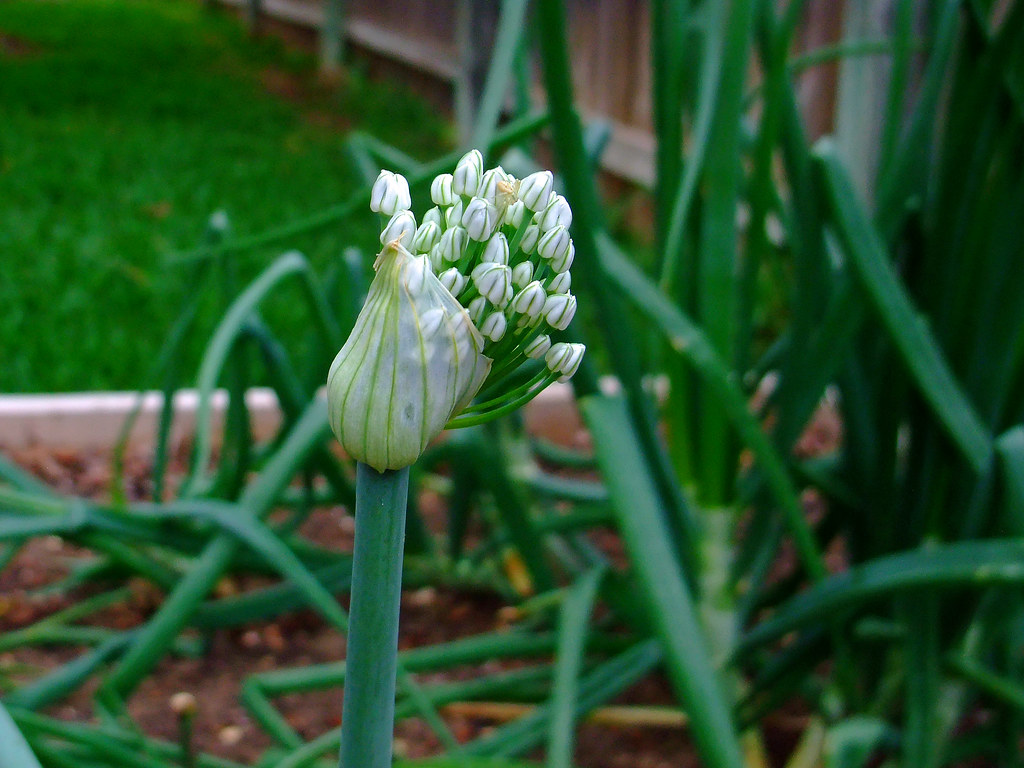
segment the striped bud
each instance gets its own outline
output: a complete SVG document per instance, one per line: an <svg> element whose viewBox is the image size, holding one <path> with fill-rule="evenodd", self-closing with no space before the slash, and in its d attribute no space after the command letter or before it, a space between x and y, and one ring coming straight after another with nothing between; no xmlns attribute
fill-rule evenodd
<svg viewBox="0 0 1024 768"><path fill-rule="evenodd" d="M492 263L481 263L474 268L471 275L474 285L481 295L486 297L491 303L500 308L505 306L511 298L512 293L511 280L511 270L508 266Z"/></svg>
<svg viewBox="0 0 1024 768"><path fill-rule="evenodd" d="M571 322L575 314L577 305L576 297L571 294L552 294L547 297L543 311L544 317L548 324L558 330L565 330Z"/></svg>
<svg viewBox="0 0 1024 768"><path fill-rule="evenodd" d="M408 210L411 206L411 198L407 180L401 175L386 170L382 170L375 181L371 191L370 210L390 216L401 210Z"/></svg>
<svg viewBox="0 0 1024 768"><path fill-rule="evenodd" d="M474 196L479 188L483 173L483 159L481 153L474 149L464 155L457 165L453 174L452 190L455 194L465 196Z"/></svg>
<svg viewBox="0 0 1024 768"><path fill-rule="evenodd" d="M380 241L383 246L396 241L402 242L407 247L411 244L417 228L415 218L410 210L401 210L393 214L380 235Z"/></svg>
<svg viewBox="0 0 1024 768"><path fill-rule="evenodd" d="M441 174L434 178L431 185L431 199L436 205L441 207L448 206L453 204L456 196L453 190L453 174Z"/></svg>
<svg viewBox="0 0 1024 768"><path fill-rule="evenodd" d="M509 245L506 237L503 233L498 232L489 239L480 257L481 262L488 262L507 265L509 260Z"/></svg>

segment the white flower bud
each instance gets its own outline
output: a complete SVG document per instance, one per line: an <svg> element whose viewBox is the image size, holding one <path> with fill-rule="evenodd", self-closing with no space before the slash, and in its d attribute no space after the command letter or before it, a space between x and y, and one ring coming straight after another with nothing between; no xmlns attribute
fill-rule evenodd
<svg viewBox="0 0 1024 768"><path fill-rule="evenodd" d="M502 224L511 226L517 229L520 227L524 219L526 209L522 201L516 201L507 207L502 220Z"/></svg>
<svg viewBox="0 0 1024 768"><path fill-rule="evenodd" d="M431 185L431 200L438 206L448 206L454 203L455 197L452 186L453 182L453 178L452 174L443 173L434 178Z"/></svg>
<svg viewBox="0 0 1024 768"><path fill-rule="evenodd" d="M547 334L542 334L531 340L524 350L524 354L529 358L534 359L539 359L543 358L550 348L552 343L550 338Z"/></svg>
<svg viewBox="0 0 1024 768"><path fill-rule="evenodd" d="M419 318L419 328L422 335L425 339L430 339L440 331L445 319L445 311L440 307L435 307L425 311Z"/></svg>
<svg viewBox="0 0 1024 768"><path fill-rule="evenodd" d="M533 278L534 268L532 262L528 261L523 261L513 267L512 276L512 282L515 287L522 288L531 282Z"/></svg>
<svg viewBox="0 0 1024 768"><path fill-rule="evenodd" d="M435 222L423 222L416 231L413 238L411 251L419 253L429 253L434 246L438 244L442 235L441 228Z"/></svg>
<svg viewBox="0 0 1024 768"><path fill-rule="evenodd" d="M557 226L543 233L539 241L537 247L537 251L538 255L545 259L551 260L557 257L561 257L568 248L571 242L569 234L565 227L561 226Z"/></svg>
<svg viewBox="0 0 1024 768"><path fill-rule="evenodd" d="M422 219L423 223L433 222L440 227L443 221L443 217L440 207L434 206L425 213Z"/></svg>
<svg viewBox="0 0 1024 768"><path fill-rule="evenodd" d="M456 262L464 255L468 242L468 236L465 229L458 226L454 226L443 233L439 242L439 246L443 260L449 262Z"/></svg>
<svg viewBox="0 0 1024 768"><path fill-rule="evenodd" d="M474 324L478 326L482 323L483 318L488 309L488 304L487 299L483 296L478 296L471 301L467 307L467 311Z"/></svg>
<svg viewBox="0 0 1024 768"><path fill-rule="evenodd" d="M431 248L428 255L429 255L430 262L435 274L439 274L446 268L441 247L439 242Z"/></svg>
<svg viewBox="0 0 1024 768"><path fill-rule="evenodd" d="M444 210L445 227L448 228L461 225L461 221L463 213L464 203L460 197L453 205Z"/></svg>
<svg viewBox="0 0 1024 768"><path fill-rule="evenodd" d="M540 228L535 224L531 224L526 229L520 242L519 247L524 253L531 254L535 250L541 234Z"/></svg>
<svg viewBox="0 0 1024 768"><path fill-rule="evenodd" d="M439 282L454 296L458 296L466 285L469 279L464 275L454 266L438 274Z"/></svg>
<svg viewBox="0 0 1024 768"><path fill-rule="evenodd" d="M481 263L474 268L471 275L474 285L482 296L486 297L491 303L500 308L505 306L512 296L511 277L511 270L508 266L492 263Z"/></svg>
<svg viewBox="0 0 1024 768"><path fill-rule="evenodd" d="M542 316L538 316L533 318L527 315L519 315L517 321L516 327L519 329L538 326L542 321Z"/></svg>
<svg viewBox="0 0 1024 768"><path fill-rule="evenodd" d="M568 247L560 254L551 259L550 264L551 268L557 273L562 274L567 274L574 260L575 252L574 243L570 240Z"/></svg>
<svg viewBox="0 0 1024 768"><path fill-rule="evenodd" d="M484 198L474 197L465 208L462 218L462 226L466 228L470 238L476 241L482 242L488 239L494 232L498 225L500 219L497 209L494 204Z"/></svg>
<svg viewBox="0 0 1024 768"><path fill-rule="evenodd" d="M424 255L412 255L406 271L406 289L415 294L421 292L428 277L434 275L428 256Z"/></svg>
<svg viewBox="0 0 1024 768"><path fill-rule="evenodd" d="M498 232L489 239L480 257L481 262L489 262L507 265L509 260L509 245L506 237L503 233Z"/></svg>
<svg viewBox="0 0 1024 768"><path fill-rule="evenodd" d="M552 294L547 297L543 311L544 317L548 324L558 330L565 330L571 322L576 311L577 303L576 297L571 294Z"/></svg>
<svg viewBox="0 0 1024 768"><path fill-rule="evenodd" d="M585 351L585 344L557 342L551 346L545 355L545 361L548 368L553 372L562 374L558 381L567 381L578 370Z"/></svg>
<svg viewBox="0 0 1024 768"><path fill-rule="evenodd" d="M512 308L517 312L526 315L532 319L538 317L544 310L547 298L543 285L538 281L533 281L520 291L512 300Z"/></svg>
<svg viewBox="0 0 1024 768"><path fill-rule="evenodd" d="M479 187L483 173L483 159L481 153L474 149L462 157L457 165L453 174L452 190L455 194L467 196L475 195Z"/></svg>
<svg viewBox="0 0 1024 768"><path fill-rule="evenodd" d="M380 236L381 245L387 245L395 241L401 241L407 248L411 243L417 228L415 218L410 210L400 210L392 215Z"/></svg>
<svg viewBox="0 0 1024 768"><path fill-rule="evenodd" d="M407 180L401 175L382 169L371 190L370 210L390 216L401 210L408 210L411 205L411 198Z"/></svg>
<svg viewBox="0 0 1024 768"><path fill-rule="evenodd" d="M489 339L493 342L499 341L505 334L507 327L507 320L505 316L501 311L489 313L480 326L480 331L483 336Z"/></svg>
<svg viewBox="0 0 1024 768"><path fill-rule="evenodd" d="M513 181L512 177L507 174L501 166L485 171L475 195L496 204L499 187L499 183L504 183L506 187Z"/></svg>
<svg viewBox="0 0 1024 768"><path fill-rule="evenodd" d="M482 354L484 340L470 320L465 310L430 272L423 257L416 258L399 243L385 248L378 258L380 265L350 336L332 364L327 383L329 425L349 455L379 471L402 468L413 463L454 414L466 407L479 390L490 370L491 360Z"/></svg>
<svg viewBox="0 0 1024 768"><path fill-rule="evenodd" d="M570 290L571 284L571 275L567 270L557 274L548 281L547 286L548 292L553 294L566 293Z"/></svg>
<svg viewBox="0 0 1024 768"><path fill-rule="evenodd" d="M564 226L567 230L570 226L572 221L572 212L568 203L564 197L560 195L556 195L551 200L538 219L538 223L541 229L546 232L557 226Z"/></svg>
<svg viewBox="0 0 1024 768"><path fill-rule="evenodd" d="M551 172L546 170L527 175L520 183L518 197L530 211L536 212L542 210L546 205L551 194L553 183L553 177Z"/></svg>

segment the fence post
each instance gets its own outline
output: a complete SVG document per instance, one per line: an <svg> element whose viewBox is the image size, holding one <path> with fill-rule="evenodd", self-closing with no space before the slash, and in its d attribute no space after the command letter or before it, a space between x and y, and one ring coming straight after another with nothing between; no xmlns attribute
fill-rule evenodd
<svg viewBox="0 0 1024 768"><path fill-rule="evenodd" d="M320 68L321 74L330 77L335 77L341 72L341 64L344 57L345 39L344 19L345 9L345 0L326 0L324 4L324 15L320 35Z"/></svg>
<svg viewBox="0 0 1024 768"><path fill-rule="evenodd" d="M247 27L250 35L255 36L259 34L261 30L262 12L262 0L249 0L246 4L245 18Z"/></svg>

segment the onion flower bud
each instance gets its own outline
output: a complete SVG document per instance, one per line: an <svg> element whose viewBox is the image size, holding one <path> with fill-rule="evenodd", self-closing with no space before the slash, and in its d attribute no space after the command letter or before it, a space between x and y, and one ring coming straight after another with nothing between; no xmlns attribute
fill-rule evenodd
<svg viewBox="0 0 1024 768"><path fill-rule="evenodd" d="M571 241L569 234L565 227L559 225L545 232L538 241L537 252L540 257L549 260L562 257L565 251L569 248Z"/></svg>
<svg viewBox="0 0 1024 768"><path fill-rule="evenodd" d="M512 297L511 275L511 269L504 265L484 262L474 268L471 275L474 285L482 296L486 297L491 303L498 307L504 307Z"/></svg>
<svg viewBox="0 0 1024 768"><path fill-rule="evenodd" d="M504 170L500 165L484 172L481 178L480 184L475 194L478 197L485 199L496 205L499 191L499 184L504 185L502 191L508 188L514 180Z"/></svg>
<svg viewBox="0 0 1024 768"><path fill-rule="evenodd" d="M526 209L522 201L516 201L508 206L505 211L502 221L503 224L512 226L517 229L520 227L525 217L525 213Z"/></svg>
<svg viewBox="0 0 1024 768"><path fill-rule="evenodd" d="M525 348L524 352L527 357L533 359L542 359L546 355L552 344L550 337L545 334L534 337Z"/></svg>
<svg viewBox="0 0 1024 768"><path fill-rule="evenodd" d="M471 319L477 327L480 325L489 307L486 297L482 296L477 296L468 304L467 311Z"/></svg>
<svg viewBox="0 0 1024 768"><path fill-rule="evenodd" d="M481 153L474 149L464 155L458 163L453 174L452 190L455 194L465 196L474 196L479 188L483 173L483 159Z"/></svg>
<svg viewBox="0 0 1024 768"><path fill-rule="evenodd" d="M531 224L525 230L519 246L524 253L528 254L532 254L536 248L541 235L541 229L535 224Z"/></svg>
<svg viewBox="0 0 1024 768"><path fill-rule="evenodd" d="M552 345L545 355L545 363L552 372L561 374L558 381L567 381L578 370L585 351L585 345L576 343L569 343L559 342Z"/></svg>
<svg viewBox="0 0 1024 768"><path fill-rule="evenodd" d="M519 200L533 213L544 209L549 201L553 185L553 176L551 172L546 170L530 174L521 180L518 193Z"/></svg>
<svg viewBox="0 0 1024 768"><path fill-rule="evenodd" d="M483 354L484 338L470 320L467 312L433 275L425 258L413 256L400 242L390 242L378 258L378 269L352 333L330 367L327 386L329 422L342 447L354 458L380 471L411 465L453 416L471 402L489 373L492 361Z"/></svg>
<svg viewBox="0 0 1024 768"><path fill-rule="evenodd" d="M506 237L502 232L497 232L488 241L480 257L481 262L487 262L507 265L509 261L509 245Z"/></svg>
<svg viewBox="0 0 1024 768"><path fill-rule="evenodd" d="M422 219L422 223L432 222L436 224L440 227L444 220L440 207L434 206L425 213Z"/></svg>
<svg viewBox="0 0 1024 768"><path fill-rule="evenodd" d="M446 229L461 225L464 206L463 200L459 197L454 204L444 210L444 217Z"/></svg>
<svg viewBox="0 0 1024 768"><path fill-rule="evenodd" d="M493 342L499 341L505 334L507 327L507 320L503 312L497 311L486 316L480 325L480 333Z"/></svg>
<svg viewBox="0 0 1024 768"><path fill-rule="evenodd" d="M573 242L570 240L567 248L553 257L549 263L551 267L556 273L563 274L567 274L574 260L575 254L575 248Z"/></svg>
<svg viewBox="0 0 1024 768"><path fill-rule="evenodd" d="M568 203L564 197L560 195L556 195L550 201L541 214L538 214L537 221L542 231L548 231L557 226L564 226L567 230L570 226L572 221L572 212Z"/></svg>
<svg viewBox="0 0 1024 768"><path fill-rule="evenodd" d="M465 287L468 282L468 278L464 275L454 266L438 274L439 281L452 295L457 297Z"/></svg>
<svg viewBox="0 0 1024 768"><path fill-rule="evenodd" d="M456 262L461 258L465 251L468 244L468 235L465 229L457 226L449 229L444 232L439 242L439 246L443 259L448 262Z"/></svg>
<svg viewBox="0 0 1024 768"><path fill-rule="evenodd" d="M397 241L403 241L410 245L417 229L415 218L410 210L401 210L393 214L380 235L380 241L382 245Z"/></svg>
<svg viewBox="0 0 1024 768"><path fill-rule="evenodd" d="M468 233L470 238L481 243L490 238L501 221L496 206L486 199L479 197L474 197L465 208L462 217L461 223Z"/></svg>
<svg viewBox="0 0 1024 768"><path fill-rule="evenodd" d="M382 170L374 183L371 192L371 198L370 207L372 211L390 216L401 210L409 210L411 206L411 198L408 182L402 175L386 170Z"/></svg>
<svg viewBox="0 0 1024 768"><path fill-rule="evenodd" d="M558 330L566 330L576 312L577 304L576 297L570 294L554 294L547 297L543 311L544 318L552 327Z"/></svg>
<svg viewBox="0 0 1024 768"><path fill-rule="evenodd" d="M548 292L553 294L564 293L568 293L571 286L571 274L567 271L563 271L551 278L547 285Z"/></svg>
<svg viewBox="0 0 1024 768"><path fill-rule="evenodd" d="M456 196L453 190L453 178L452 174L441 174L433 180L431 187L431 200L438 206L448 206L453 204Z"/></svg>
<svg viewBox="0 0 1024 768"><path fill-rule="evenodd" d="M533 281L524 288L513 298L512 307L515 311L534 319L541 315L546 305L547 295L542 284L538 281Z"/></svg>
<svg viewBox="0 0 1024 768"><path fill-rule="evenodd" d="M512 282L515 287L519 288L523 288L533 280L534 270L533 263L529 261L523 261L513 267L512 276ZM554 292L551 288L549 292Z"/></svg>
<svg viewBox="0 0 1024 768"><path fill-rule="evenodd" d="M418 253L428 253L433 247L439 243L442 235L442 231L438 224L431 221L422 223L415 233L412 240L412 251Z"/></svg>

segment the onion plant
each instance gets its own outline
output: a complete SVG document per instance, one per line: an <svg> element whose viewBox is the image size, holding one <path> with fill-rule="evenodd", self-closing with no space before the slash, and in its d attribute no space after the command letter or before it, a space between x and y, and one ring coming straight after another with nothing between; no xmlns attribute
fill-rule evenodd
<svg viewBox="0 0 1024 768"><path fill-rule="evenodd" d="M356 520L341 755L341 765L383 768L391 763L399 610L409 468L444 428L481 423L510 412L530 400L555 380L568 380L581 365L584 345L552 341L546 331L567 329L577 304L570 290L574 245L567 231L573 215L564 198L553 191L552 173L542 170L519 181L499 167L484 171L481 152L473 149L460 160L452 174L441 174L431 182L432 207L417 225L406 178L384 169L372 187L370 208L383 216L382 249L375 262L376 275L351 334L330 368L327 384L329 423L347 453L358 462L355 507Z"/></svg>

